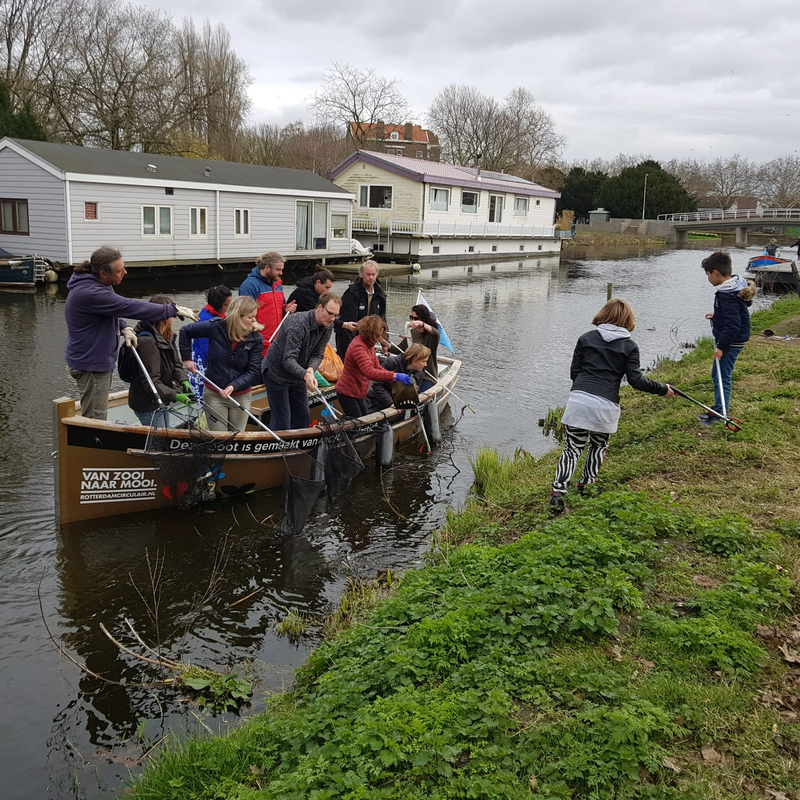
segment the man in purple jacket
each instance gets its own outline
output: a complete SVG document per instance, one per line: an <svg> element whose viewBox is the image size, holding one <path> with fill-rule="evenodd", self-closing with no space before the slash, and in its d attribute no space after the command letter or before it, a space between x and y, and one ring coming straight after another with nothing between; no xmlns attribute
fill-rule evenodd
<svg viewBox="0 0 800 800"><path fill-rule="evenodd" d="M194 311L185 307L124 298L115 294L113 287L121 282L126 274L124 262L118 249L104 245L94 252L88 260L76 267L67 284L69 292L66 302L65 314L68 332L65 357L69 373L76 380L81 397L81 416L106 421L112 372L116 363L120 333L124 337L126 344L136 347L137 339L132 329L121 315L129 315L137 319L153 323L176 316L198 319Z"/></svg>

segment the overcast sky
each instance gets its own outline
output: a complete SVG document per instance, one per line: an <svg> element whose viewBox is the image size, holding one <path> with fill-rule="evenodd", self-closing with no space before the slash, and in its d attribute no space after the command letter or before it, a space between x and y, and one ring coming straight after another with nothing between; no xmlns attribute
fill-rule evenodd
<svg viewBox="0 0 800 800"><path fill-rule="evenodd" d="M450 83L469 84L499 98L518 85L530 89L568 139L565 155L569 160L613 156L618 152L650 154L659 159L690 156L705 159L739 153L758 161L798 152L800 145L800 6L799 0L635 0L575 0L565 3L524 0L406 0L399 2L352 0L237 0L229 5L218 0L134 0L170 13L177 23L184 15L226 24L238 54L248 62L253 77L251 122L285 123L298 118L312 121L305 104L332 60L374 69L386 77L398 78L419 123L439 90Z"/></svg>

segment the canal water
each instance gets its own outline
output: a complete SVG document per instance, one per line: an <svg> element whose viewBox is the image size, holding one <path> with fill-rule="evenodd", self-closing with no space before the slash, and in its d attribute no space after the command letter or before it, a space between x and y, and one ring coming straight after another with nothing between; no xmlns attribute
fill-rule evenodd
<svg viewBox="0 0 800 800"><path fill-rule="evenodd" d="M400 571L421 563L431 535L448 509L464 503L472 481L468 458L484 443L510 453L519 447L538 455L553 446L536 424L549 407L564 404L569 388L569 364L574 343L606 299L607 282L634 307L643 365L684 353L684 345L709 332L704 316L714 297L699 263L709 250L644 251L608 259L579 249L559 258L442 267L386 280L390 330L400 331L420 289L446 328L463 366L456 392L476 410L473 416L453 400L443 444L431 457L420 453L417 444L406 447L382 482L371 468L356 479L349 497L334 506L322 502L303 536L282 542L268 517L280 514L280 491L267 492L203 513L160 512L60 528L54 523L51 399L75 391L63 365L65 295L61 289L0 293L0 599L0 770L2 798L100 798L118 792L146 755L168 733L223 731L241 722L235 715L214 716L182 696L146 685L160 677L155 668L122 652L102 633L101 624L116 638L139 653L127 622L149 643L161 642L164 653L219 670L231 669L258 681L251 713L262 709L265 696L284 689L317 640L317 632L295 644L276 635L274 624L293 608L318 621L334 608L350 575L371 578L385 569ZM200 308L208 280L173 278L123 282L119 293L139 298L165 292L182 304ZM211 600L204 596L218 566ZM77 669L74 658L98 677Z"/></svg>

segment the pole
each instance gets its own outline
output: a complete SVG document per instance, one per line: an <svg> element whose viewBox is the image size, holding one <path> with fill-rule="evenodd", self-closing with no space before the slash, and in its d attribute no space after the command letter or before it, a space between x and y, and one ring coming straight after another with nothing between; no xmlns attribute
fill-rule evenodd
<svg viewBox="0 0 800 800"><path fill-rule="evenodd" d="M607 301L611 300L612 299L613 291L613 283L608 281L607 286Z"/></svg>
<svg viewBox="0 0 800 800"><path fill-rule="evenodd" d="M645 174L644 185L643 199L642 212L642 221L646 220L645 219L645 209L646 201L647 187L647 183L648 173Z"/></svg>
<svg viewBox="0 0 800 800"><path fill-rule="evenodd" d="M276 336L282 325L288 317L289 313L287 311L284 315L279 324L268 340L268 343L272 343L272 342Z"/></svg>

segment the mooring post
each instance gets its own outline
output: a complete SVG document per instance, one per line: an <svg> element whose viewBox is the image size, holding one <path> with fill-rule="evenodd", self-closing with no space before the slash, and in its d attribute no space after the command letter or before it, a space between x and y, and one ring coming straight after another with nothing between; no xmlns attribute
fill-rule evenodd
<svg viewBox="0 0 800 800"><path fill-rule="evenodd" d="M792 260L790 264L791 269L795 280L795 287L799 297L800 295L800 275L798 272L798 263L796 260Z"/></svg>
<svg viewBox="0 0 800 800"><path fill-rule="evenodd" d="M607 284L607 301L611 299L612 298L613 290L613 283L609 282Z"/></svg>

